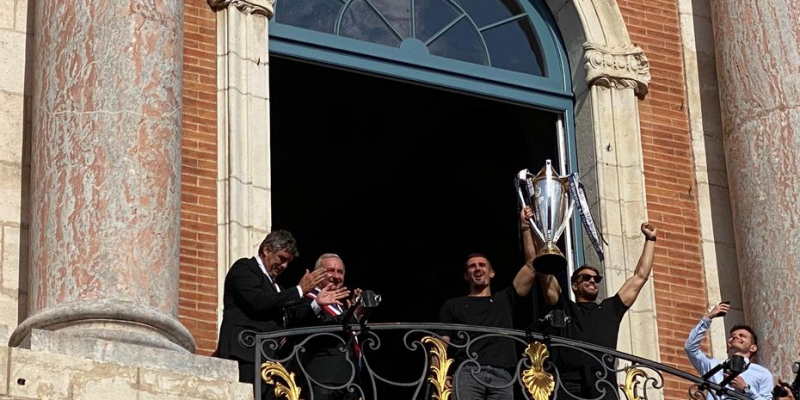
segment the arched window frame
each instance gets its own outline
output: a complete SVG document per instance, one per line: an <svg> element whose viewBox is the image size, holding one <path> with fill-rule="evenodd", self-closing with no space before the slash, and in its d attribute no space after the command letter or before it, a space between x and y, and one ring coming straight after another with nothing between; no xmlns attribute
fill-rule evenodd
<svg viewBox="0 0 800 400"><path fill-rule="evenodd" d="M561 115L563 131L559 135L561 166L562 173L578 172L574 111L574 95L572 91L571 73L566 52L555 21L543 0L518 0L533 28L542 56L543 75L539 76L435 56L421 57L413 53L404 53L400 49L350 38L279 23L273 20L269 26L269 53L368 73L392 77L502 100L550 111ZM570 224L569 237L573 265L583 265L584 259L581 223L576 211ZM279 0L274 12L280 13L280 2L293 0Z"/></svg>

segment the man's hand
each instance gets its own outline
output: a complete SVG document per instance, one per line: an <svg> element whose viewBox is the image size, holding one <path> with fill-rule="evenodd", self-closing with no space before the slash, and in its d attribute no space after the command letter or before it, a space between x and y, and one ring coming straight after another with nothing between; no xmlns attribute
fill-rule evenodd
<svg viewBox="0 0 800 400"><path fill-rule="evenodd" d="M334 285L329 283L326 287L322 288L316 298L317 305L324 306L334 304L341 306L342 304L340 300L344 299L350 295L350 291L344 287L337 289L333 289Z"/></svg>
<svg viewBox="0 0 800 400"><path fill-rule="evenodd" d="M347 308L353 307L357 307L354 312L354 315L357 321L361 320L365 314L364 308L354 302L358 298L362 295L362 289L357 288L354 289L352 297L346 300L346 304Z"/></svg>
<svg viewBox="0 0 800 400"><path fill-rule="evenodd" d="M347 299L345 303L347 308L349 308L355 306L355 300L360 297L363 291L359 288L357 288L353 290L352 295L351 297Z"/></svg>
<svg viewBox="0 0 800 400"><path fill-rule="evenodd" d="M644 235L646 239L651 240L655 239L657 236L657 228L655 228L655 226L648 222L644 222L641 226L641 230Z"/></svg>
<svg viewBox="0 0 800 400"><path fill-rule="evenodd" d="M307 270L305 274L300 281L298 285L299 285L304 294L309 292L313 290L326 280L328 278L325 270L321 269L318 269L311 272Z"/></svg>
<svg viewBox="0 0 800 400"><path fill-rule="evenodd" d="M730 305L725 303L720 303L712 309L709 313L705 314L705 318L712 319L718 317L722 313L727 313L730 309Z"/></svg>
<svg viewBox="0 0 800 400"><path fill-rule="evenodd" d="M521 210L520 215L521 226L523 230L525 229L529 229L530 225L529 220L534 217L533 216L533 212L531 208L526 206Z"/></svg>
<svg viewBox="0 0 800 400"><path fill-rule="evenodd" d="M734 388L739 390L744 391L747 384L741 376L738 376L732 380L729 385ZM729 374L725 373L724 372L724 377L727 378Z"/></svg>
<svg viewBox="0 0 800 400"><path fill-rule="evenodd" d="M779 385L783 386L786 391L788 394L787 396L779 397L773 400L795 400L795 398L792 389L791 390L791 385L781 379L779 379Z"/></svg>

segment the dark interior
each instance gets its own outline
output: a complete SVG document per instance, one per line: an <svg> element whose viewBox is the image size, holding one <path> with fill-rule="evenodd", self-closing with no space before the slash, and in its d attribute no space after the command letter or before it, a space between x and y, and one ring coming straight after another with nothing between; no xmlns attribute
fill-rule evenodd
<svg viewBox="0 0 800 400"><path fill-rule="evenodd" d="M312 268L316 257L325 252L339 253L346 265L346 286L378 291L384 300L371 321L437 321L440 306L447 298L467 294L462 267L467 255L474 252L487 254L497 273L492 285L496 290L510 284L523 259L517 219L518 205L513 179L517 171L525 167L536 173L548 157L557 160L555 114L532 108L411 83L378 77L273 56L270 61L272 201L273 229L289 229L298 240L300 255L280 279L286 284L296 284L305 268Z"/></svg>
<svg viewBox="0 0 800 400"><path fill-rule="evenodd" d="M477 251L488 256L496 271L493 290L509 286L524 260L518 226L518 204L514 183L516 172L525 167L536 173L548 157L557 162L556 115L537 109L401 81L372 76L273 56L270 61L272 201L273 229L289 229L298 240L300 255L279 279L285 286L294 285L306 269L311 269L318 255L327 252L339 253L346 265L345 283L350 288L373 289L382 295L382 304L371 317L370 322L437 322L440 307L448 298L468 294L463 276L463 266L467 256ZM401 347L401 338L381 335L383 345L371 365L376 371L399 381L412 381L418 377L423 362ZM540 314L541 296L535 286L533 294L516 309L516 328L524 329ZM411 392L378 387L381 399L409 399Z"/></svg>

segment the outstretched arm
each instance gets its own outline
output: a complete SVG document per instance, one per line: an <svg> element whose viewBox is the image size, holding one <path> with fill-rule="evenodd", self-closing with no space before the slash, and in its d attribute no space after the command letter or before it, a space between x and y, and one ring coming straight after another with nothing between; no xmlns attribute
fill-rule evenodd
<svg viewBox="0 0 800 400"><path fill-rule="evenodd" d="M515 279L515 288L519 294L520 291L517 285L517 279L519 279L521 284L527 284L527 290L526 294L530 292L530 287L533 281L537 276L544 295L545 302L549 305L553 305L557 303L561 290L560 286L554 276L538 273L533 268L533 261L537 252L537 248L540 240L534 237L533 231L528 221L533 215L533 213L530 207L525 207L520 216L520 224L523 235L523 241L526 264L520 271Z"/></svg>
<svg viewBox="0 0 800 400"><path fill-rule="evenodd" d="M713 318L718 316L722 312L727 312L730 307L726 304L719 304L706 314L690 333L684 345L684 349L690 361L700 376L702 376L715 367L718 363L703 353L700 348L701 343L706 331L709 329Z"/></svg>
<svg viewBox="0 0 800 400"><path fill-rule="evenodd" d="M624 304L629 307L634 303L643 287L647 281L652 270L657 229L648 222L641 224L641 230L645 237L645 243L640 257L633 275L629 277L617 293Z"/></svg>

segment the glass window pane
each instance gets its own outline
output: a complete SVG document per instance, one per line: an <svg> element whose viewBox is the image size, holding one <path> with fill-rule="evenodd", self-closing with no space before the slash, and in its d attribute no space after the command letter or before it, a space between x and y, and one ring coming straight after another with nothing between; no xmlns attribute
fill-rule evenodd
<svg viewBox="0 0 800 400"><path fill-rule="evenodd" d="M473 20L479 28L486 26L523 13L523 11L515 0L454 0Z"/></svg>
<svg viewBox="0 0 800 400"><path fill-rule="evenodd" d="M414 13L416 32L416 38L425 42L439 31L450 23L459 16L459 12L446 0L415 0L414 5Z"/></svg>
<svg viewBox="0 0 800 400"><path fill-rule="evenodd" d="M276 2L275 21L281 23L328 33L333 33L336 19L343 4L340 0L280 0Z"/></svg>
<svg viewBox="0 0 800 400"><path fill-rule="evenodd" d="M449 28L446 32L429 44L428 48L431 54L473 63L487 65L484 47L477 32L465 17L453 26Z"/></svg>
<svg viewBox="0 0 800 400"><path fill-rule="evenodd" d="M412 36L411 27L411 12L410 8L411 4L411 0L369 0L370 2L403 38L410 37Z"/></svg>
<svg viewBox="0 0 800 400"><path fill-rule="evenodd" d="M399 46L401 40L392 31L369 4L364 0L352 0L342 18L339 33L342 36L395 47Z"/></svg>
<svg viewBox="0 0 800 400"><path fill-rule="evenodd" d="M542 76L541 53L533 29L528 19L520 19L483 31L483 36L489 50L493 67L516 71L536 75Z"/></svg>

